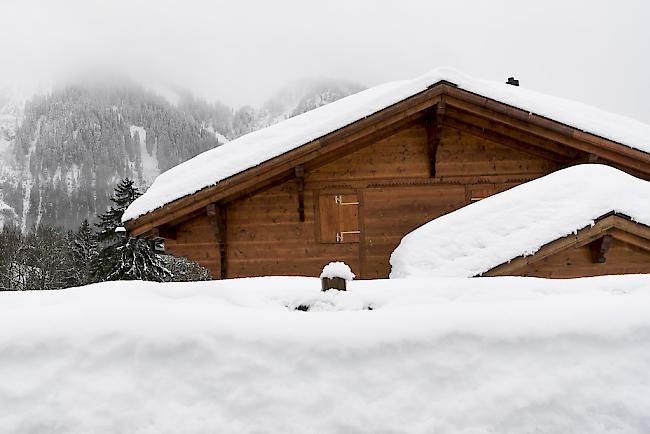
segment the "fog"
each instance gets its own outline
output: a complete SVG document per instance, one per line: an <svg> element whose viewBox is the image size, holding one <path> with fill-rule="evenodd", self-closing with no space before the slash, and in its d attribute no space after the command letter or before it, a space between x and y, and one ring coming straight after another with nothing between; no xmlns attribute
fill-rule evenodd
<svg viewBox="0 0 650 434"><path fill-rule="evenodd" d="M525 87L578 100L650 122L650 58L648 54L650 5L647 1L457 1L408 1L334 0L309 2L302 0L250 1L107 1L95 0L45 1L1 0L0 5L0 84L24 88L58 82L86 74L105 73L127 75L150 85L181 86L210 101L219 100L236 107L245 104L258 105L281 87L304 77L342 78L370 86L389 80L413 77L441 65L453 66L474 76L501 81L514 74Z"/></svg>

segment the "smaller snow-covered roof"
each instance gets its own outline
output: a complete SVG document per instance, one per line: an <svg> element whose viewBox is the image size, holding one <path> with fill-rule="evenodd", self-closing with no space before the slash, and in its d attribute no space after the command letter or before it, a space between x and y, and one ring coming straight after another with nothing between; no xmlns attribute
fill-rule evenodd
<svg viewBox="0 0 650 434"><path fill-rule="evenodd" d="M268 127L245 135L223 145L205 152L159 175L148 190L131 204L122 217L122 221L132 220L174 201L216 184L232 176L279 156L413 96L440 82L451 82L459 88L565 124L575 128L645 152L650 153L650 125L577 102L547 95L523 88L474 78L451 68L439 68L414 79L391 82L376 86Z"/></svg>
<svg viewBox="0 0 650 434"><path fill-rule="evenodd" d="M532 255L544 245L593 224L596 219L612 211L627 215L637 222L650 226L650 183L632 176L609 166L593 164L586 164L567 168L494 195L436 219L407 234L391 256L391 278L423 276L460 277L470 277L478 275L519 256Z"/></svg>

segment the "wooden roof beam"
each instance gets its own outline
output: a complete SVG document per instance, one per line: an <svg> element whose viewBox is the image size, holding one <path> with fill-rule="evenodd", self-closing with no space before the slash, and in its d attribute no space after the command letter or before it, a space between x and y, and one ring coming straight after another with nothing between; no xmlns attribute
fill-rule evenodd
<svg viewBox="0 0 650 434"><path fill-rule="evenodd" d="M300 223L305 221L305 213L304 196L305 182L304 178L305 172L303 165L299 165L294 168L295 175L298 185L297 184L298 196L298 211Z"/></svg>
<svg viewBox="0 0 650 434"><path fill-rule="evenodd" d="M606 254L610 248L613 242L613 238L610 234L606 234L596 240L591 242L589 245L592 255L592 263L606 263Z"/></svg>
<svg viewBox="0 0 650 434"><path fill-rule="evenodd" d="M613 238L625 243L650 252L650 239L643 237L624 231L618 229L614 229L609 232Z"/></svg>
<svg viewBox="0 0 650 434"><path fill-rule="evenodd" d="M442 135L443 123L446 112L446 105L444 97L443 95L438 104L428 112L425 118L425 125L427 140L427 149L429 161L429 176L434 179L436 175L436 169L437 153Z"/></svg>
<svg viewBox="0 0 650 434"><path fill-rule="evenodd" d="M539 147L512 137L466 123L451 117L445 118L445 125L451 128L457 129L477 137L485 139L499 144L514 149L555 162L559 164L563 164L567 162L567 157L556 153L547 149Z"/></svg>
<svg viewBox="0 0 650 434"><path fill-rule="evenodd" d="M552 152L569 160L573 160L585 156L584 152L571 148L564 144L553 141L509 126L503 123L465 111L449 106L448 111L450 117L480 129L511 138L538 148Z"/></svg>
<svg viewBox="0 0 650 434"><path fill-rule="evenodd" d="M622 166L640 171L650 177L650 154L627 146L580 131L560 123L468 92L457 89L450 89L447 98L448 105L487 119L492 119L510 127L536 135L555 142L561 143L586 153L592 153L606 160L618 163Z"/></svg>

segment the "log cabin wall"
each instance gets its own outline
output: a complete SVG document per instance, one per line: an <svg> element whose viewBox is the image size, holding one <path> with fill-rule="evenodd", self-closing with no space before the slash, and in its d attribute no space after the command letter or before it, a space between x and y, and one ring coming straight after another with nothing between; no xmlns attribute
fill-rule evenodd
<svg viewBox="0 0 650 434"><path fill-rule="evenodd" d="M514 273L508 273L508 275L527 276L549 278L573 278L577 277L622 274L648 273L650 261L650 251L638 247L615 238L606 254L606 263L595 263L592 258L592 252L588 244L577 248L570 248L528 265Z"/></svg>
<svg viewBox="0 0 650 434"><path fill-rule="evenodd" d="M220 252L214 234L211 223L207 215L200 215L178 226L176 232L176 239L165 239L165 250L170 253L176 256L185 256L211 270L212 277L220 277Z"/></svg>
<svg viewBox="0 0 650 434"><path fill-rule="evenodd" d="M292 179L227 203L227 240L226 277L269 275L298 275L317 276L324 265L333 260L341 260L349 264L357 276L363 278L386 278L390 272L389 257L404 235L428 221L490 195L561 168L563 164L511 143L501 144L496 137L482 137L481 131L468 129L463 123L444 124L435 153L435 177L431 177L431 146L425 118L410 123L391 135L337 159L306 168L302 180ZM219 253L208 217L200 216L178 225L176 240L166 240L166 249L176 255L186 256L208 267L216 278L221 275ZM354 221L325 222L328 207L357 203L333 212L346 213L342 219ZM299 213L299 190L303 184L304 222ZM340 243L335 237L345 231Z"/></svg>

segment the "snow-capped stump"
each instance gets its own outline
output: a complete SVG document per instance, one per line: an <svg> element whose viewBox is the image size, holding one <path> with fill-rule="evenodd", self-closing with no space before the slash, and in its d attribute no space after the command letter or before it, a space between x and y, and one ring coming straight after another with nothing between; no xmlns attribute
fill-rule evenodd
<svg viewBox="0 0 650 434"><path fill-rule="evenodd" d="M320 276L322 283L322 290L326 291L330 289L346 290L346 282L353 280L355 276L349 266L343 262L331 262L324 267Z"/></svg>
<svg viewBox="0 0 650 434"><path fill-rule="evenodd" d="M121 226L117 226L114 231L117 236L121 237L125 237L127 236L127 232L125 227Z"/></svg>

